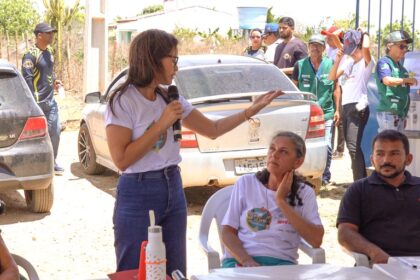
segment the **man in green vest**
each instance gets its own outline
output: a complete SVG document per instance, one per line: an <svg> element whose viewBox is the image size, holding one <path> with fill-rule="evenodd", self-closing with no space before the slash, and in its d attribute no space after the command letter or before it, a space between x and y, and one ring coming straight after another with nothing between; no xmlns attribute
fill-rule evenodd
<svg viewBox="0 0 420 280"><path fill-rule="evenodd" d="M378 61L376 69L376 81L380 97L380 101L377 110L377 119L379 127L378 131L380 132L386 129L393 129L402 132L404 129L406 119L410 103L410 99L409 94L410 90L410 86L417 85L417 80L409 75L408 71L404 68L401 62L409 48L409 46L413 41L405 30L392 31L385 39L386 49L386 55Z"/></svg>
<svg viewBox="0 0 420 280"><path fill-rule="evenodd" d="M331 139L332 135L332 127L334 122L338 124L339 122L340 108L340 96L336 81L329 81L328 76L334 61L323 55L326 48L325 43L325 37L319 34L315 34L309 39L308 50L309 56L296 62L293 69L292 80L298 87L302 91L310 92L316 95L318 103L324 112L325 124L325 135L328 146L327 163L322 178L322 184L326 185L330 183L331 176L330 169L332 153ZM337 110L334 109L334 101L336 102L335 107Z"/></svg>

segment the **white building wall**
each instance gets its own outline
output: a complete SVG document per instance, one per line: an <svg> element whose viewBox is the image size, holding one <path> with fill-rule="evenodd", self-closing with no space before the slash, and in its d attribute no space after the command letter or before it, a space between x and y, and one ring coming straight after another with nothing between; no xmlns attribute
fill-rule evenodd
<svg viewBox="0 0 420 280"><path fill-rule="evenodd" d="M171 33L176 27L180 27L207 33L209 30L213 31L217 28L219 28L219 34L223 35L227 33L230 28L235 29L239 29L237 14L233 15L228 13L216 11L201 7L191 7L154 15L152 15L140 18L136 21L124 23L119 23L117 27L117 32L130 30L140 32L149 29L155 28L164 30Z"/></svg>

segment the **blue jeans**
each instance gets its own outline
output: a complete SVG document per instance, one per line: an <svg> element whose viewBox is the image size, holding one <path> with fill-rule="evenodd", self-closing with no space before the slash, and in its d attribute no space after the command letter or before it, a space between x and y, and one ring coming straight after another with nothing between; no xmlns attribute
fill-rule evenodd
<svg viewBox="0 0 420 280"><path fill-rule="evenodd" d="M325 123L325 141L326 139L328 145L327 154L327 160L325 168L322 176L322 180L328 182L329 182L331 178L331 174L330 170L332 155L332 131L333 121L332 119L330 120L326 120Z"/></svg>
<svg viewBox="0 0 420 280"><path fill-rule="evenodd" d="M186 276L186 239L187 207L180 174L179 166L171 166L161 170L130 174L122 174L119 179L116 197L113 220L114 226L115 246L117 265L117 271L135 269L139 267L140 246L141 242L148 239L149 211L154 209L156 224L162 226L163 236L163 242L165 242L167 263L166 267L168 276L174 270L178 269Z"/></svg>
<svg viewBox="0 0 420 280"><path fill-rule="evenodd" d="M376 115L379 127L378 129L378 133L384 130L389 129L396 130L400 132L404 132L404 124L405 118L403 118L389 112L377 112Z"/></svg>
<svg viewBox="0 0 420 280"><path fill-rule="evenodd" d="M61 126L59 118L58 106L54 98L47 100L38 103L38 105L44 113L47 120L48 130L48 131L51 141L53 148L54 158L54 162L57 156L59 146L61 130Z"/></svg>

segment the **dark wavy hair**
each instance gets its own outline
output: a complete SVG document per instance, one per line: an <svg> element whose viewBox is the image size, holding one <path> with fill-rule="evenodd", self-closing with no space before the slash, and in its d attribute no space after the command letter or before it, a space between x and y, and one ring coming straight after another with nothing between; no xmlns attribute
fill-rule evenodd
<svg viewBox="0 0 420 280"><path fill-rule="evenodd" d="M282 137L290 139L294 143L295 147L296 154L298 158L304 158L306 154L306 146L304 140L298 135L292 132L288 131L282 131L277 133L272 139L271 142L272 142L278 138ZM296 206L296 200L298 205L302 206L303 204L302 200L297 192L301 184L305 182L305 178L295 172L293 176L293 180L290 194L288 196L288 202L292 207ZM256 175L257 179L264 185L268 184L270 173L266 168L261 171L257 172Z"/></svg>
<svg viewBox="0 0 420 280"><path fill-rule="evenodd" d="M118 100L130 84L140 87L145 87L151 84L157 73L162 73L163 67L161 60L165 57L168 56L173 49L178 46L178 41L175 36L162 30L155 29L151 29L142 32L136 36L130 44L129 55L129 64L126 82L124 82L113 91L109 100L109 105L112 113L114 113L113 108L114 99Z"/></svg>

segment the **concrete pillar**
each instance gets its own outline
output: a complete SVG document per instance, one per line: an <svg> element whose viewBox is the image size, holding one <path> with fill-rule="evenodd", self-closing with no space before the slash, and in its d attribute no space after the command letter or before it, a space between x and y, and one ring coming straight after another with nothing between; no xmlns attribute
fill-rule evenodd
<svg viewBox="0 0 420 280"><path fill-rule="evenodd" d="M86 3L86 10L84 42L84 64L83 87L84 94L96 91L104 92L108 81L108 29L107 6L107 0L88 0Z"/></svg>

